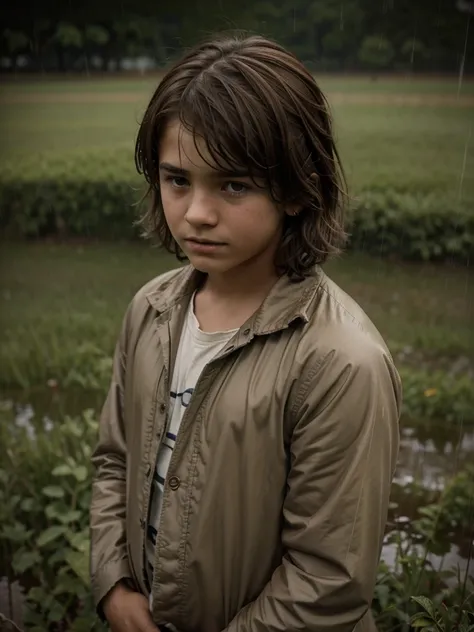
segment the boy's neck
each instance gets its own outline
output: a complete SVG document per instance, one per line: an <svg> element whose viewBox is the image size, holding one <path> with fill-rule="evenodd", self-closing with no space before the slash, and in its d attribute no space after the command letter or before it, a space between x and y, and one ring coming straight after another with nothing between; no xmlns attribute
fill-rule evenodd
<svg viewBox="0 0 474 632"><path fill-rule="evenodd" d="M270 274L260 277L247 273L239 275L207 275L201 290L219 300L225 300L239 302L244 302L251 297L255 298L261 296L263 300L278 279L278 275L276 274Z"/></svg>
<svg viewBox="0 0 474 632"><path fill-rule="evenodd" d="M244 324L261 305L278 279L276 272L259 277L249 273L226 275L208 275L197 295L194 307L196 316L203 331L220 331L238 328Z"/></svg>

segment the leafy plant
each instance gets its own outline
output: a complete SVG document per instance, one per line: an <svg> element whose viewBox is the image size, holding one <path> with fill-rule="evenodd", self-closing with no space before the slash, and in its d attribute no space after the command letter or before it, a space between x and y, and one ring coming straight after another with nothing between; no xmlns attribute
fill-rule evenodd
<svg viewBox="0 0 474 632"><path fill-rule="evenodd" d="M0 538L2 566L8 568L27 590L26 599L25 623L31 632L70 630L74 632L97 630L101 627L94 612L90 591L89 568L89 531L88 520L91 474L90 457L97 430L97 423L89 410L79 419L66 418L62 424L54 426L48 433L28 433L24 427L1 426L1 443L8 448L0 462Z"/></svg>
<svg viewBox="0 0 474 632"><path fill-rule="evenodd" d="M423 609L411 617L410 623L412 628L425 630L427 632L474 632L474 613L469 610L465 609L466 601L460 604L449 607L443 602L439 604L424 596L411 597L412 602L418 604Z"/></svg>
<svg viewBox="0 0 474 632"><path fill-rule="evenodd" d="M403 414L408 419L443 419L449 422L467 422L474 421L474 391L471 377L467 375L461 376L452 376L443 371L425 371L401 366L400 373L403 384Z"/></svg>
<svg viewBox="0 0 474 632"><path fill-rule="evenodd" d="M438 632L474 632L469 626L474 624L472 611L474 607L474 585L469 576L469 565L463 576L459 570L441 570L434 567L428 557L428 548L419 548L407 534L394 532L387 535L386 543L395 546L395 562L391 569L384 561L380 565L372 605L372 611L380 632L407 632L414 629L424 628ZM430 624L442 626L430 628ZM419 612L420 606L426 610Z"/></svg>
<svg viewBox="0 0 474 632"><path fill-rule="evenodd" d="M474 537L474 465L468 464L449 481L436 501L426 506L419 508L420 517L414 522L413 526L416 531L429 541L435 542L447 534L454 531L471 531L470 537Z"/></svg>
<svg viewBox="0 0 474 632"><path fill-rule="evenodd" d="M90 455L97 436L98 422L91 411L86 411L78 418L66 417L63 421L34 431L26 425L12 424L7 415L0 420L0 443L4 449L0 452L0 567L9 569L10 579L19 580L27 595L25 618L27 629L33 632L51 631L98 632L104 629L96 616L90 593L88 512L90 500L91 476ZM438 624L442 616L446 628L432 628L445 631L471 632L474 588L468 576L434 568L428 556L429 547L420 547L415 540L400 531L387 534L386 544L396 547L395 562L390 568L384 561L380 565L372 608L380 632L405 632L419 627ZM473 480L472 468L468 467L447 486L442 502L437 503L442 513L428 509L419 511L423 521L414 523L416 532L429 543L430 538L442 537L439 527L451 513L459 496L469 497ZM418 606L429 605L435 615L432 622L426 613L421 616Z"/></svg>
<svg viewBox="0 0 474 632"><path fill-rule="evenodd" d="M468 204L460 201L454 202L433 193L418 195L392 190L379 191L375 190L365 192L356 198L350 214L350 247L355 250L359 250L379 256L395 256L402 259L424 261L457 261L466 263L474 250L474 216Z"/></svg>

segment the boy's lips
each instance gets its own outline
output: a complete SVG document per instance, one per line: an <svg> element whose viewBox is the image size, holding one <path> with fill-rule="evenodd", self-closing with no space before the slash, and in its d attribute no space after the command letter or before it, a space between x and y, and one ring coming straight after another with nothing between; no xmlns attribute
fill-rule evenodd
<svg viewBox="0 0 474 632"><path fill-rule="evenodd" d="M219 246L225 245L225 243L223 242L213 241L211 240L192 237L185 239L186 242L198 244L202 245Z"/></svg>
<svg viewBox="0 0 474 632"><path fill-rule="evenodd" d="M201 239L190 238L185 240L186 244L188 250L197 254L211 254L215 252L227 244L220 242L214 242L209 240Z"/></svg>

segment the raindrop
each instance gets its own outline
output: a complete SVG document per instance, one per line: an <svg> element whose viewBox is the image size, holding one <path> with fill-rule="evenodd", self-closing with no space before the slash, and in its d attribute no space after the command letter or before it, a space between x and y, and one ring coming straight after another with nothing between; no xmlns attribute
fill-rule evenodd
<svg viewBox="0 0 474 632"><path fill-rule="evenodd" d="M440 16L441 4L441 0L439 0L438 3L437 17L436 22L436 28L439 28L440 24Z"/></svg>
<svg viewBox="0 0 474 632"><path fill-rule="evenodd" d="M463 81L464 69L467 47L469 33L470 19L470 14L468 14L467 19L466 32L465 39L464 48L461 60L459 75L458 88L458 98L459 98L462 85Z"/></svg>
<svg viewBox="0 0 474 632"><path fill-rule="evenodd" d="M412 67L414 63L415 48L416 40L416 25L415 27L415 31L413 37L412 44L411 57L410 61Z"/></svg>
<svg viewBox="0 0 474 632"><path fill-rule="evenodd" d="M472 125L470 125L468 134L466 140L464 151L463 161L460 179L458 197L460 199L462 199L462 192L465 173L467 160L468 151L471 135L472 129Z"/></svg>

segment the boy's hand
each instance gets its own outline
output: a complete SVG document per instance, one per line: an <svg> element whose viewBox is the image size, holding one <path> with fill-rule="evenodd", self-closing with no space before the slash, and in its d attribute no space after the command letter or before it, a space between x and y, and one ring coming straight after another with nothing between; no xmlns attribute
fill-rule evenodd
<svg viewBox="0 0 474 632"><path fill-rule="evenodd" d="M154 623L151 616L148 599L142 594L131 589L119 582L104 599L103 611L112 632L159 632L159 628Z"/></svg>

